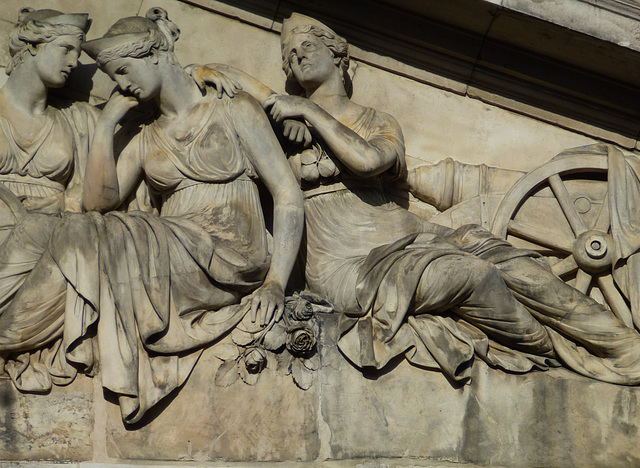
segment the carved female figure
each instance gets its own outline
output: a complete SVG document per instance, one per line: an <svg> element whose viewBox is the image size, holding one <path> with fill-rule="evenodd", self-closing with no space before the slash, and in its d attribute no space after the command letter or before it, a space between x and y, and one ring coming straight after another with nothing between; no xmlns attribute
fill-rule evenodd
<svg viewBox="0 0 640 468"><path fill-rule="evenodd" d="M5 369L21 390L45 390L51 387L52 379L58 383L68 382L75 374L75 370L55 360L62 333L62 325L58 319L64 312L64 298L53 291L41 292L48 300L32 305L26 315L13 305L25 300L21 288L43 255L52 231L60 220L60 212L80 210L85 161L96 116L96 110L84 103L60 103L49 97L49 89L63 87L70 73L77 65L82 43L90 23L86 14L64 14L58 11L23 8L9 39L11 60L7 67L8 80L0 92L0 205L2 221L0 231L0 352L7 361Z"/></svg>
<svg viewBox="0 0 640 468"><path fill-rule="evenodd" d="M498 368L518 372L562 364L586 376L620 384L640 384L640 335L625 326L608 310L558 279L531 252L514 248L478 226L466 226L454 231L425 221L393 203L382 189L385 182L401 176L405 170L403 133L392 116L352 103L345 90L344 78L349 59L346 41L318 21L296 14L284 22L281 40L285 73L305 96L277 96L263 91L260 98L276 120L299 119L308 125L314 144L289 158L305 192L306 246L306 280L311 290L329 299L344 316L339 348L356 366L382 368L395 356L404 355L411 363L428 368L439 368L452 380L466 380L474 354ZM262 91L247 76L227 68L219 68L247 89ZM198 71L206 80L206 68Z"/></svg>
<svg viewBox="0 0 640 468"><path fill-rule="evenodd" d="M79 153L88 142L79 140L85 135L73 131L78 122L72 119L80 112L93 116L96 112L87 104L62 105L49 98L48 89L64 87L70 73L77 65L82 42L90 23L86 14L74 14L68 15L52 10L36 10L25 8L20 11L19 22L11 33L9 45L11 60L5 71L9 76L5 86L0 91L0 140L2 147L0 166L0 181L23 201L29 211L56 213L66 210L79 211L81 191L75 190L79 183L84 166L76 168Z"/></svg>
<svg viewBox="0 0 640 468"><path fill-rule="evenodd" d="M29 350L35 338L46 345L61 336L61 344L46 356L59 367L91 373L98 361L103 386L117 395L125 422L136 422L158 401L185 382L205 345L214 342L245 318L262 325L278 319L283 312L284 291L299 245L303 224L302 194L264 112L252 97L242 93L231 100L210 89L201 90L179 64L172 50L179 33L162 8L153 8L146 17L121 18L103 37L84 44L86 50L119 85L97 120L87 162L82 202L88 213L67 214L55 225L45 252L14 299L7 320L18 344L25 323L33 324L35 336L22 346ZM157 113L133 132L131 139L114 158L114 134L117 123L140 101L155 101ZM99 214L117 208L134 193L142 193L141 186L151 191L158 214L134 211ZM259 176L274 200L273 248L269 252L263 214L255 181ZM36 370L47 377L57 374L57 366L45 366ZM51 297L55 297L56 307L51 309Z"/></svg>
<svg viewBox="0 0 640 468"><path fill-rule="evenodd" d="M302 232L303 214L301 193L264 112L253 98L243 92L231 100L210 89L201 90L180 65L172 50L179 32L162 9L152 8L145 17L119 19L101 39L87 42L83 47L118 85L97 122L95 135L87 162L83 201L86 210L106 212L115 209L144 183L157 201L158 215L139 212L79 215L68 219L54 235L52 251L62 252L66 239L95 239L79 246L68 246L56 261L79 299L78 314L98 309L97 339L101 349L100 367L104 385L119 396L124 420L137 421L151 405L185 380L199 355L198 349L225 334L245 316L264 325L282 315L285 288L298 248ZM113 148L115 127L129 109L149 99L155 101L157 112L121 151L116 164ZM261 179L274 200L274 224L272 256L268 251L265 225L255 179ZM113 341L129 344L113 350ZM88 265L92 274L82 276Z"/></svg>

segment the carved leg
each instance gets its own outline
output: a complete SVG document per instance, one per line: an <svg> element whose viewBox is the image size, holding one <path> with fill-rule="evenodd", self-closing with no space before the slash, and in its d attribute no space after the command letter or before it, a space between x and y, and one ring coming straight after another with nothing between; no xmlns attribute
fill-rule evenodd
<svg viewBox="0 0 640 468"><path fill-rule="evenodd" d="M532 259L524 257L509 260L497 265L505 281L520 301L529 307L536 319L565 336L581 344L592 353L601 357L618 357L628 354L630 348L637 348L636 354L640 353L640 335L626 326L610 311L589 297L565 283L554 275L544 266Z"/></svg>
<svg viewBox="0 0 640 468"><path fill-rule="evenodd" d="M523 305L516 300L495 266L487 261L468 255L448 255L434 260L424 272L416 294L416 314L438 312L449 310L481 330L498 343L528 353L545 356L554 356L553 346L547 331L529 312Z"/></svg>
<svg viewBox="0 0 640 468"><path fill-rule="evenodd" d="M4 352L27 351L46 345L61 336L64 324L66 280L47 251L40 258L33 269L28 275L12 299L0 309L0 350Z"/></svg>

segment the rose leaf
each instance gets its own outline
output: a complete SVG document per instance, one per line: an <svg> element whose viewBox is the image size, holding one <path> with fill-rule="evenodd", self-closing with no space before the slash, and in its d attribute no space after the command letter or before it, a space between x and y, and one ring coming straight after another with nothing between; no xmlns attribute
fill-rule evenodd
<svg viewBox="0 0 640 468"><path fill-rule="evenodd" d="M246 346L250 344L255 340L252 334L241 330L236 328L231 332L231 337L233 342L240 346Z"/></svg>
<svg viewBox="0 0 640 468"><path fill-rule="evenodd" d="M233 384L238 378L237 364L235 360L227 360L221 364L216 373L214 381L217 386L223 387L227 387Z"/></svg>
<svg viewBox="0 0 640 468"><path fill-rule="evenodd" d="M277 367L275 368L279 371L284 371L285 375L289 375L291 371L290 370L291 363L293 359L293 357L290 353L285 351L285 352L277 354L276 355Z"/></svg>
<svg viewBox="0 0 640 468"><path fill-rule="evenodd" d="M294 382L302 389L305 390L309 389L312 383L313 376L312 372L303 365L300 359L295 359L292 364L291 369Z"/></svg>
<svg viewBox="0 0 640 468"><path fill-rule="evenodd" d="M315 353L314 355L308 358L302 360L304 367L312 371L317 371L320 366L320 359L318 353Z"/></svg>
<svg viewBox="0 0 640 468"><path fill-rule="evenodd" d="M287 335L284 326L276 325L270 330L265 334L263 343L265 348L272 351L276 351L284 346L286 339Z"/></svg>
<svg viewBox="0 0 640 468"><path fill-rule="evenodd" d="M222 344L215 345L212 349L214 355L219 359L223 361L235 360L239 356L239 352L237 346L233 344L229 343L220 343Z"/></svg>

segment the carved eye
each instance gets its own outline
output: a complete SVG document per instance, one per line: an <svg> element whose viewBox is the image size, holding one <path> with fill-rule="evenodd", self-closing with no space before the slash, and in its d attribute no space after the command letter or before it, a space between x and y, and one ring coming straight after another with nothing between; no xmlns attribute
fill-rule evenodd
<svg viewBox="0 0 640 468"><path fill-rule="evenodd" d="M125 75L127 72L127 67L125 66L121 66L123 67L118 68L115 73L119 75Z"/></svg>

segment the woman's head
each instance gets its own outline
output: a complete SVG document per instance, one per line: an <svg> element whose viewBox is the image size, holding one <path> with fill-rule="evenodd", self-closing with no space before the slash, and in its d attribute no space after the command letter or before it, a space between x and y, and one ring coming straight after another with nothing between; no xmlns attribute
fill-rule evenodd
<svg viewBox="0 0 640 468"><path fill-rule="evenodd" d="M9 45L11 60L6 69L8 76L26 61L34 61L35 69L48 87L58 87L63 86L71 70L76 67L81 44L90 25L90 21L87 14L66 14L53 10L35 10L31 8L24 8L20 11L18 23L10 34Z"/></svg>
<svg viewBox="0 0 640 468"><path fill-rule="evenodd" d="M283 29L281 37L281 45L283 61L283 68L289 80L295 80L299 82L304 78L305 73L297 73L296 67L303 58L303 54L312 53L315 57L308 57L316 61L323 60L324 54L318 55L318 46L323 46L330 52L333 64L340 72L343 78L347 76L349 65L349 57L348 44L346 40L318 21L300 14L294 13L291 17L283 22Z"/></svg>
<svg viewBox="0 0 640 468"><path fill-rule="evenodd" d="M166 11L161 8L150 8L145 17L129 17L118 20L107 32L102 38L87 42L82 47L113 80L117 82L121 89L134 95L140 100L146 100L152 98L157 92L160 85L157 66L161 61L177 64L173 49L175 41L179 38L180 31L168 18Z"/></svg>

